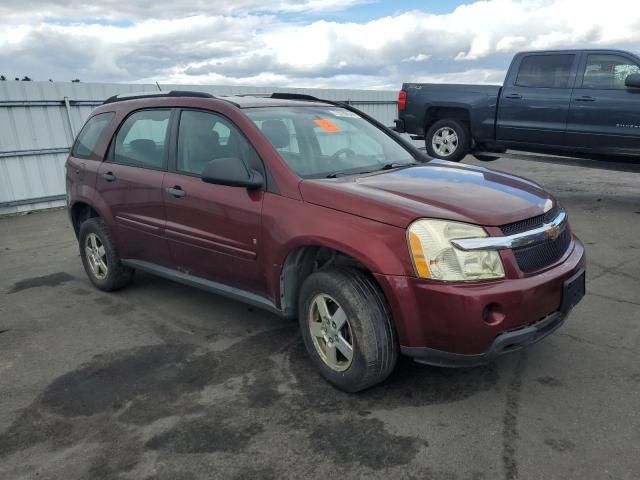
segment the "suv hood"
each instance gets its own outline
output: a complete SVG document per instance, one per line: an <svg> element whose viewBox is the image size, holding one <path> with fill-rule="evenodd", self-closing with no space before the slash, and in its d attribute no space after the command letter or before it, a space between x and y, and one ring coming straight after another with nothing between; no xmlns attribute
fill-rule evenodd
<svg viewBox="0 0 640 480"><path fill-rule="evenodd" d="M498 226L543 214L551 208L554 202L553 197L535 183L520 177L480 167L461 165L439 160L432 160L425 164L362 176L351 176L334 179L302 180L300 188L303 199L307 202L396 226L404 228L417 218L438 218L489 226Z"/></svg>

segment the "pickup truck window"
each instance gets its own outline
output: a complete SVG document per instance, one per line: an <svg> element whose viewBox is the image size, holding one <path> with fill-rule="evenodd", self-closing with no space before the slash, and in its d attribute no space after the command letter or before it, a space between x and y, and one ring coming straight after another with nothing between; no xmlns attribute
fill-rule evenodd
<svg viewBox="0 0 640 480"><path fill-rule="evenodd" d="M575 58L575 54L558 54L554 55L530 55L525 57L521 62L516 81L516 86L534 88L570 88L570 83L571 71Z"/></svg>
<svg viewBox="0 0 640 480"><path fill-rule="evenodd" d="M640 73L640 67L635 63L620 55L604 54L589 54L587 60L586 67L581 88L598 89L625 89L625 80L628 75Z"/></svg>

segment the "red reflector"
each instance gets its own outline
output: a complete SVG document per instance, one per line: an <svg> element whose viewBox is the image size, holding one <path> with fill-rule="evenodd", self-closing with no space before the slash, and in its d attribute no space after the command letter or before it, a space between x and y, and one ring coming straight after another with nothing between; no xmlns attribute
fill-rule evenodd
<svg viewBox="0 0 640 480"><path fill-rule="evenodd" d="M400 90L398 96L398 109L399 111L403 111L406 107L407 94L404 90Z"/></svg>

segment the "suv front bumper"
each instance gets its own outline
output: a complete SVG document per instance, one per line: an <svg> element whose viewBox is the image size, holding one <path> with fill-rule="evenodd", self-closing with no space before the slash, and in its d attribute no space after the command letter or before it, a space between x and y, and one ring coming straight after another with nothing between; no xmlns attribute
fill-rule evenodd
<svg viewBox="0 0 640 480"><path fill-rule="evenodd" d="M570 250L558 264L539 273L496 281L472 283L451 283L427 281L411 277L375 275L389 301L403 354L410 356L424 363L445 366L466 366L487 363L499 355L525 347L540 340L562 325L570 310L584 296L584 274L586 263L584 247L574 236ZM490 306L497 307L504 316L501 322L494 323L485 321L485 311Z"/></svg>
<svg viewBox="0 0 640 480"><path fill-rule="evenodd" d="M542 320L530 326L500 334L495 339L487 351L480 354L459 354L427 348L413 347L401 347L402 353L413 358L420 363L444 367L466 367L482 365L490 362L503 354L513 352L536 343L552 333L563 324L572 308L581 300L585 293L585 271L581 270L565 282L563 290L563 302L559 311L553 313Z"/></svg>

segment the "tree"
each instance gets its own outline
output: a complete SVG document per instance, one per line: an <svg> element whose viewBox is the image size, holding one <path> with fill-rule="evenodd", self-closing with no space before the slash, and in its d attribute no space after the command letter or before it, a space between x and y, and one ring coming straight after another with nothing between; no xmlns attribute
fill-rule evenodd
<svg viewBox="0 0 640 480"><path fill-rule="evenodd" d="M80 83L80 79L76 79L78 78L74 79L73 78L72 83Z"/></svg>
<svg viewBox="0 0 640 480"><path fill-rule="evenodd" d="M6 81L6 77L4 75L0 75L0 81Z"/></svg>
<svg viewBox="0 0 640 480"><path fill-rule="evenodd" d="M19 77L15 77L15 81L20 81Z"/></svg>
<svg viewBox="0 0 640 480"><path fill-rule="evenodd" d="M22 81L32 81L31 78L25 75L22 79Z"/></svg>

